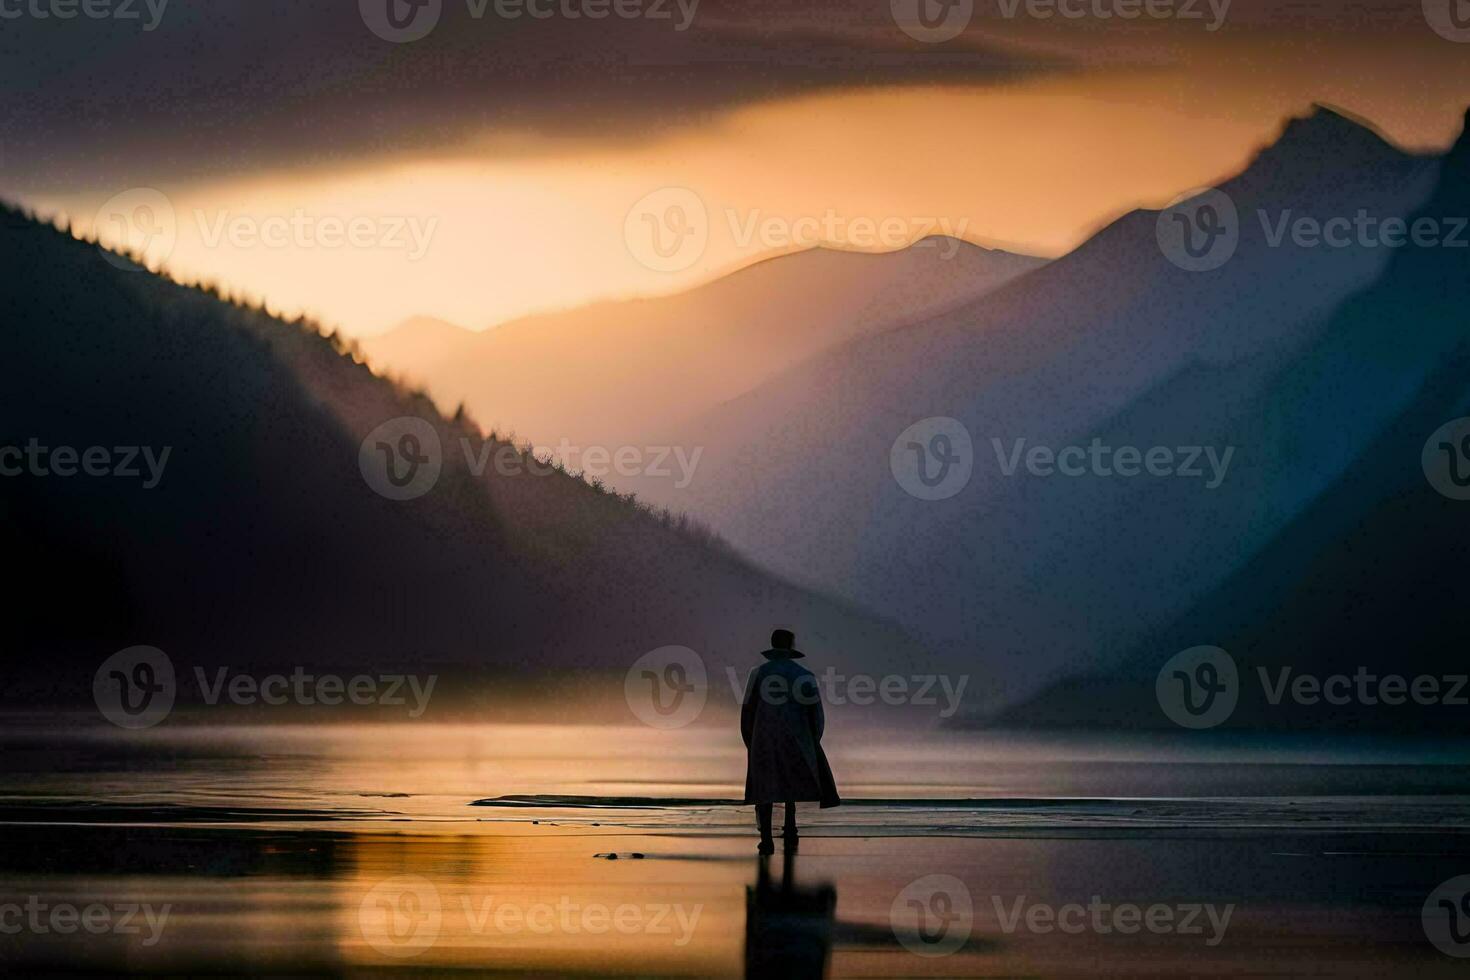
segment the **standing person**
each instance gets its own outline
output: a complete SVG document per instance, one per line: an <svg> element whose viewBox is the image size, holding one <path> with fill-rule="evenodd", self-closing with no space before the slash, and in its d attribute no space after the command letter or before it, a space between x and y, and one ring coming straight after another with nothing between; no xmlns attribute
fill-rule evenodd
<svg viewBox="0 0 1470 980"><path fill-rule="evenodd" d="M762 653L768 662L751 672L742 701L741 735L748 750L745 802L754 805L760 834L759 853L773 854L772 813L774 803L785 803L784 832L785 847L795 850L798 842L795 802L817 802L824 808L840 805L836 784L820 743L824 727L824 714L816 677L795 661L805 655L794 649L794 633L780 628L771 634L771 648Z"/></svg>

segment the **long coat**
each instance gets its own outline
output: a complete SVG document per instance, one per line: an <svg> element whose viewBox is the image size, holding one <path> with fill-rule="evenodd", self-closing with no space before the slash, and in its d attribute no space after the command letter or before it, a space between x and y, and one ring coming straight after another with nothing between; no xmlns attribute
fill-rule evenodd
<svg viewBox="0 0 1470 980"><path fill-rule="evenodd" d="M824 728L824 716L815 675L791 659L787 651L773 650L765 652L768 662L750 673L742 703L741 730L748 752L745 803L766 803L816 801L824 808L841 804L832 773L820 744Z"/></svg>

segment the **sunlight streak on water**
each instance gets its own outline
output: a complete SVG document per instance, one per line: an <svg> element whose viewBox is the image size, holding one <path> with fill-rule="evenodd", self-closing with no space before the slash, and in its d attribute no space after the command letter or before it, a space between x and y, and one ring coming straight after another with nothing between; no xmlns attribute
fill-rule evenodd
<svg viewBox="0 0 1470 980"><path fill-rule="evenodd" d="M389 724L385 725L166 727L138 733L102 728L49 732L6 729L2 742L8 769L0 779L0 794L10 799L54 799L178 807L291 809L344 817L463 823L504 819L508 814L467 808L475 800L506 796L671 797L738 800L743 794L744 754L737 733L703 728L662 731L638 726ZM827 747L842 792L849 800L1123 798L1442 796L1470 791L1461 747L1380 741L1327 742L1307 739L1200 740L1156 737L1110 738L929 731L864 733L862 740L830 741Z"/></svg>

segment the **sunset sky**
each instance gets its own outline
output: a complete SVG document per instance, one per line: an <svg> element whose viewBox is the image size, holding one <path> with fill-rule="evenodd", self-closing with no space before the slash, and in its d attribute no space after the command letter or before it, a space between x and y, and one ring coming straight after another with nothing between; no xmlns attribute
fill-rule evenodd
<svg viewBox="0 0 1470 980"><path fill-rule="evenodd" d="M699 3L683 31L677 4L668 18L506 20L450 0L428 37L400 45L376 37L351 3L306 10L283 0L238 0L165 9L155 28L110 21L0 21L0 74L8 90L33 92L0 123L0 192L116 243L128 238L180 277L216 280L287 312L307 311L353 335L372 335L416 314L482 329L527 313L685 288L763 256L817 244L887 251L933 231L1040 255L1059 255L1129 207L1159 204L1235 171L1293 115L1323 101L1365 118L1402 146L1441 149L1458 134L1470 96L1470 47L1434 30L1434 2L1191 2L1200 18L1100 19L1091 11L1120 9L1114 0L1073 4L1086 17L1031 17L1028 4L981 0L956 38L929 43L904 31L905 3Z"/></svg>

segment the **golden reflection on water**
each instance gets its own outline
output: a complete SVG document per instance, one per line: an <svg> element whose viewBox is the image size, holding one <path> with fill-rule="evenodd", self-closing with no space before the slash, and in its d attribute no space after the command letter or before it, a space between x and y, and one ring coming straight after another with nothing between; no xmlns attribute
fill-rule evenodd
<svg viewBox="0 0 1470 980"><path fill-rule="evenodd" d="M369 975L473 972L492 975L785 977L838 976L1230 976L1234 975L1457 976L1459 964L1433 952L1419 935L1418 902L1441 877L1448 840L1398 838L1386 852L1322 854L1307 840L1150 838L1146 835L1089 839L820 838L803 841L800 856L759 861L748 837L474 835L306 834L254 829L11 827L4 842L0 911L14 903L145 908L133 934L0 930L0 966L19 974L53 971ZM1041 933L1007 926L999 904L1086 902L1095 893L1112 902L1216 902L1235 906L1226 940L1208 947L1200 936ZM924 876L957 875L971 900L962 944L940 956L917 955L904 945L896 912L909 887ZM595 857L612 843L618 860ZM101 864L86 867L92 845Z"/></svg>
<svg viewBox="0 0 1470 980"><path fill-rule="evenodd" d="M645 810L469 807L476 798L517 794L737 796L742 759L723 732L545 726L362 726L158 731L144 735L56 733L8 739L0 790L11 817L0 835L0 966L15 971L330 973L469 971L530 975L753 976L790 974L823 959L834 976L1151 975L1330 972L1369 976L1411 968L1423 979L1457 965L1428 958L1418 942L1418 905L1449 863L1466 860L1466 837L1404 828L1434 825L1412 798L1462 813L1463 767L1407 765L1431 753L1364 746L1335 756L1310 743L1207 750L1143 742L1009 738L991 733L850 734L832 745L849 806L800 816L807 835L788 873L775 858L762 879L749 810L710 806ZM991 899L1073 901L1101 893L1119 900L1180 899L1239 903L1229 942L1208 950L1169 938L1008 934ZM960 877L974 897L973 939L950 956L918 958L896 941L891 911L910 882L937 873ZM10 904L152 910L159 936L141 932L6 931ZM1004 808L991 815L861 803L879 796L1120 796L1098 835L1079 816L1079 805ZM1159 825L1161 806L1204 819L1235 796L1237 807L1274 805L1269 826L1253 818L1204 837ZM1341 840L1324 838L1368 785L1409 795L1374 797L1387 816Z"/></svg>
<svg viewBox="0 0 1470 980"><path fill-rule="evenodd" d="M0 964L47 968L87 966L110 971L179 972L234 970L301 973L439 969L593 975L736 976L742 971L745 885L752 861L603 860L595 857L598 841L492 836L308 835L219 830L192 843L178 831L137 832L134 857L163 858L182 874L7 876L0 905L39 906L43 928L0 938ZM97 933L44 928L51 908L100 906L116 911L131 909L136 931ZM229 840L252 851L261 874L211 866L209 853Z"/></svg>
<svg viewBox="0 0 1470 980"><path fill-rule="evenodd" d="M743 888L748 862L733 863L593 858L594 846L568 849L566 842L483 836L418 840L356 836L343 851L343 873L336 902L338 950L345 963L374 965L412 960L416 966L491 967L599 974L736 975L743 946Z"/></svg>

